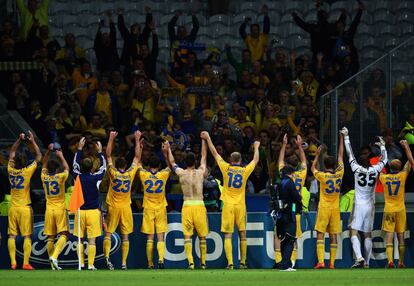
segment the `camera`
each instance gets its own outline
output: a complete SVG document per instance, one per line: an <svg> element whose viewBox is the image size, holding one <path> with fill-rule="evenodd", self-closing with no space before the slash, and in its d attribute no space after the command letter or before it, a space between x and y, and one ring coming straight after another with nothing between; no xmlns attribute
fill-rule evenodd
<svg viewBox="0 0 414 286"><path fill-rule="evenodd" d="M54 142L53 144L52 151L55 152L58 150L61 150L61 146L58 142Z"/></svg>
<svg viewBox="0 0 414 286"><path fill-rule="evenodd" d="M279 199L279 190L281 186L278 184L274 184L276 185L272 185L268 186L268 190L270 195L269 205L269 209L276 212L279 212L284 210L284 205L283 201Z"/></svg>

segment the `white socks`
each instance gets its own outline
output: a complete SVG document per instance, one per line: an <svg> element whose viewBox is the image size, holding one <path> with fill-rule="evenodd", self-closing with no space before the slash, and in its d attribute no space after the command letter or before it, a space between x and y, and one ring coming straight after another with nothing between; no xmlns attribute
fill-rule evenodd
<svg viewBox="0 0 414 286"><path fill-rule="evenodd" d="M368 265L369 265L369 263L372 251L372 238L365 238L364 242L365 254L366 255L365 259L365 263Z"/></svg>
<svg viewBox="0 0 414 286"><path fill-rule="evenodd" d="M357 261L360 261L362 258L361 249L361 245L359 240L357 236L351 236L351 240L353 249L356 257Z"/></svg>

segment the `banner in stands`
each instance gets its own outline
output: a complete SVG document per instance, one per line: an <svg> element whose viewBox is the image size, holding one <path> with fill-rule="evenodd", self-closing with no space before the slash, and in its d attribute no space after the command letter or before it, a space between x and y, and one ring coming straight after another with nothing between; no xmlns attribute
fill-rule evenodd
<svg viewBox="0 0 414 286"><path fill-rule="evenodd" d="M252 268L271 268L274 263L273 221L264 213L249 213L247 226L248 266ZM166 235L166 247L165 268L187 268L187 263L184 248L180 213L169 213L168 218L168 231ZM297 268L312 268L316 263L316 234L313 230L316 218L316 213L312 212L302 215L302 225L303 235L298 241L299 246ZM224 248L224 238L220 231L221 219L221 213L210 213L208 217L210 232L207 238L207 267L212 268L226 268L226 263ZM134 233L130 235L130 251L128 259L128 268L146 268L146 237L140 233L142 214L135 214L134 219ZM31 262L35 268L45 268L49 267L46 245L46 237L43 233L43 216L35 216ZM347 227L349 216L348 212L341 214L343 232L339 235L337 256L335 267L340 268L349 268L353 262L353 254ZM371 267L386 267L385 235L381 230L382 213L376 213L373 234L373 251L371 261ZM73 269L77 268L76 239L72 234L59 258L60 265L65 269ZM409 267L414 267L414 241L412 237L414 230L414 213L407 213L408 229L405 233L406 244L405 264ZM10 268L10 263L7 248L7 217L0 217L1 244L0 249L0 268ZM112 237L111 258L116 267L120 269L121 257L121 240L119 235L115 233ZM97 241L97 252L95 265L99 268L104 268L102 245L102 236ZM17 240L17 257L19 267L22 262L23 240L20 236ZM193 249L196 266L199 265L199 240L194 238L195 247ZM236 259L239 255L238 244L238 237L236 232L233 236L233 254ZM329 259L329 239L326 237L326 249L325 258ZM394 257L398 259L398 248L395 248ZM87 253L87 242L85 242L85 253ZM155 253L154 261L157 262L158 258ZM73 220L71 220L71 227L73 230ZM238 266L237 258L234 265Z"/></svg>

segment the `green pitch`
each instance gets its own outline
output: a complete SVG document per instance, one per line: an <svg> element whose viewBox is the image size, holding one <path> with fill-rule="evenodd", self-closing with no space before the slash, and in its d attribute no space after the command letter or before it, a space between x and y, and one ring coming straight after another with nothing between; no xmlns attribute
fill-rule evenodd
<svg viewBox="0 0 414 286"><path fill-rule="evenodd" d="M259 286L263 285L282 286L293 286L298 285L302 286L345 285L381 286L386 285L400 286L407 285L413 285L414 277L414 269L399 269L391 270L387 269L353 270L300 270L288 273L271 270L258 270L251 269L230 271L222 270L197 270L193 271L187 270L141 270L115 271L99 270L94 272L65 270L57 272L44 270L28 271L12 271L8 270L0 271L1 286L38 286L48 285L59 286L78 286L85 285L89 286L140 285L150 286L165 285L173 286L178 285L206 285L211 286L216 285Z"/></svg>

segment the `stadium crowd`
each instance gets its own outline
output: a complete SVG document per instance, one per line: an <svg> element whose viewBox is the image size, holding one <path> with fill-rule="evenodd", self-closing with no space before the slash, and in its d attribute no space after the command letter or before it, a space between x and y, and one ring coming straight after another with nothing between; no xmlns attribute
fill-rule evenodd
<svg viewBox="0 0 414 286"><path fill-rule="evenodd" d="M74 34L65 34L63 46L56 40L48 24L48 1L29 0L27 6L20 0L17 3L20 12L19 23L7 19L3 21L0 33L0 91L8 102L8 109L17 110L34 130L45 147L52 142L59 143L66 158L72 162L80 137L86 137L84 155L92 158L96 169L99 165L94 143L99 140L105 146L110 132L116 130L120 134L114 144L113 157L125 156L131 162L134 155L134 131L141 130L145 139L142 162L145 167L154 153L162 158L161 145L164 140L170 141L176 163L185 168L184 154L189 149L199 157L201 148L200 131L209 130L218 153L227 160L233 151L241 151L244 163L251 159L253 152L251 145L257 138L261 143L259 163L249 179L247 189L250 194L265 193L268 182L279 179L276 163L284 134L292 138L300 134L304 139L305 152L309 163L314 158L317 148L327 138L319 138L320 128L329 129L331 123L326 120L321 124L319 105L320 97L359 71L358 50L352 42L365 8L359 1L357 14L349 26L346 22L346 11L334 22L328 22L328 14L318 6L318 19L316 23L306 23L297 13L292 13L293 20L310 35L312 54L299 54L279 48L269 37L270 24L267 6L262 7L263 23L252 23L249 17L239 27L239 33L246 45L239 59L234 53L231 43L210 50L207 58L200 58L207 48L196 39L199 25L195 12L177 11L168 24L171 55L169 68L159 68L157 61L159 48L156 25L150 7L145 8L147 14L145 23L126 23L123 9L108 11L99 25L94 42L94 47L97 63L95 68L86 59L84 47L78 45ZM346 126L352 132L361 120L366 130L363 142L357 142L364 147L361 152L372 152L372 157L379 156L379 150L368 146L375 136L381 134L386 138L388 157L401 159L404 155L399 145L394 140L399 136L386 125L386 88L384 72L375 68L370 79L363 83L353 81L346 85L340 99L338 127ZM205 195L208 200L219 201L221 173L216 163L208 157L209 176L205 180ZM167 193L181 194L178 176L171 174ZM177 20L186 12L192 16L192 29L188 32L185 26L177 26ZM313 193L318 192L313 175L309 170L305 186ZM297 151L292 141L286 147L286 158L293 160ZM353 188L353 177L349 175L340 192L345 193ZM409 87L395 89L395 96L403 102ZM414 126L414 114L407 112L400 118ZM116 33L121 33L123 41L122 53L118 53ZM138 199L134 205L134 211L140 211L142 207ZM133 184L134 193L140 193L140 184ZM104 180L100 188L103 193L108 190ZM35 188L41 188L40 181L34 181ZM358 91L359 83L363 85L362 94ZM215 204L211 210L217 210L220 204ZM234 68L236 78L231 77Z"/></svg>

